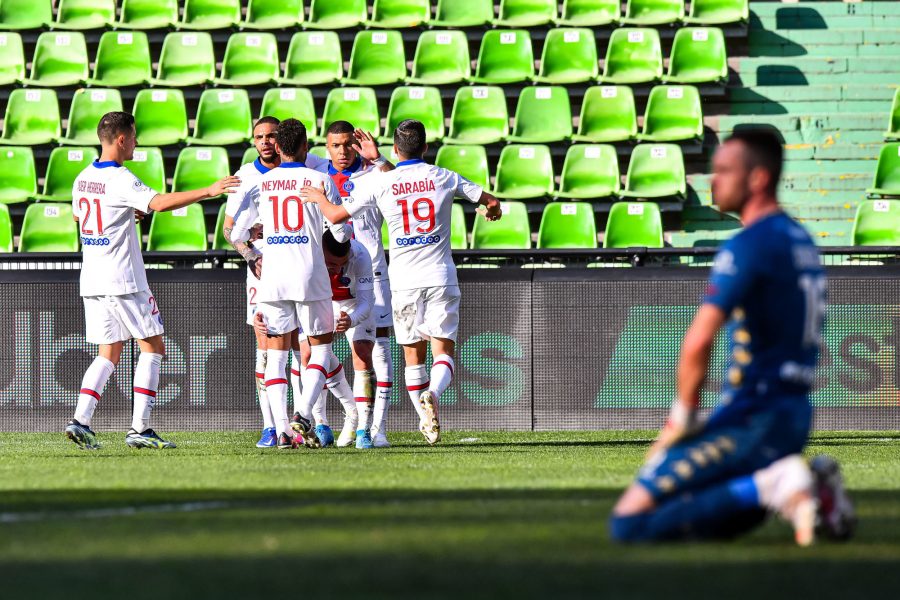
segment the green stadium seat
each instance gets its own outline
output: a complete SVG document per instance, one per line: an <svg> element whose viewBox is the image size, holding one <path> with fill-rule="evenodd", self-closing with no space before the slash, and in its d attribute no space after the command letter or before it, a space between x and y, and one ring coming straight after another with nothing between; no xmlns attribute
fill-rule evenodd
<svg viewBox="0 0 900 600"><path fill-rule="evenodd" d="M728 79L727 57L724 36L721 29L715 28L683 27L676 32L670 57L669 70L663 81L673 83L726 83Z"/></svg>
<svg viewBox="0 0 900 600"><path fill-rule="evenodd" d="M706 26L745 23L749 22L749 0L692 0L689 16L682 20L686 24L693 24Z"/></svg>
<svg viewBox="0 0 900 600"><path fill-rule="evenodd" d="M397 83L402 81L407 77L404 49L401 33L395 30L386 31L360 31L355 38L348 68L348 75L343 82L348 85L385 85Z"/></svg>
<svg viewBox="0 0 900 600"><path fill-rule="evenodd" d="M625 14L621 20L623 24L632 25L649 26L675 24L684 18L684 0L627 0Z"/></svg>
<svg viewBox="0 0 900 600"><path fill-rule="evenodd" d="M1 0L0 5L0 29L9 30L23 30L40 29L53 23L52 0Z"/></svg>
<svg viewBox="0 0 900 600"><path fill-rule="evenodd" d="M496 86L474 87L462 87L457 90L451 116L450 131L444 143L475 144L487 144L503 141L509 132L507 104L503 89Z"/></svg>
<svg viewBox="0 0 900 600"><path fill-rule="evenodd" d="M627 86L593 86L586 91L582 104L578 132L573 137L573 141L602 142L620 142L632 140L637 136L637 124L635 103L632 89Z"/></svg>
<svg viewBox="0 0 900 600"><path fill-rule="evenodd" d="M279 59L276 38L272 33L264 32L257 33L233 33L228 40L222 65L221 77L214 81L219 85L248 86L263 85L277 80L279 76Z"/></svg>
<svg viewBox="0 0 900 600"><path fill-rule="evenodd" d="M595 218L593 206L587 202L553 202L544 207L539 229L537 245L537 249L583 248L598 248Z"/></svg>
<svg viewBox="0 0 900 600"><path fill-rule="evenodd" d="M8 207L4 204L0 204L0 252L4 252L8 253L13 251L13 235L12 224Z"/></svg>
<svg viewBox="0 0 900 600"><path fill-rule="evenodd" d="M570 146L567 152L560 181L560 190L555 194L556 198L595 200L617 196L620 189L620 178L616 148L610 145L592 144Z"/></svg>
<svg viewBox="0 0 900 600"><path fill-rule="evenodd" d="M172 192L178 192L198 189L207 187L218 180L231 174L226 149L219 147L196 147L182 149L177 159L172 187Z"/></svg>
<svg viewBox="0 0 900 600"><path fill-rule="evenodd" d="M892 140L900 140L900 89L898 89L895 94L889 117L889 122L888 129L884 135L885 139Z"/></svg>
<svg viewBox="0 0 900 600"><path fill-rule="evenodd" d="M493 0L438 0L435 17L431 22L432 27L478 27L487 25L494 20L494 11Z"/></svg>
<svg viewBox="0 0 900 600"><path fill-rule="evenodd" d="M435 161L437 166L453 171L485 189L489 189L490 185L487 155L484 146L464 146L444 145L439 148Z"/></svg>
<svg viewBox="0 0 900 600"><path fill-rule="evenodd" d="M450 244L452 250L465 250L468 246L467 235L467 231L463 207L457 203L453 203L451 210L451 240Z"/></svg>
<svg viewBox="0 0 900 600"><path fill-rule="evenodd" d="M526 205L521 202L501 202L502 217L497 221L488 221L479 215L475 220L472 231L472 249L531 249L531 232Z"/></svg>
<svg viewBox="0 0 900 600"><path fill-rule="evenodd" d="M14 84L25 77L25 67L26 63L21 36L17 33L11 32L2 32L0 35L0 85L6 86Z"/></svg>
<svg viewBox="0 0 900 600"><path fill-rule="evenodd" d="M188 144L211 145L227 145L245 143L252 138L252 118L249 97L245 89L224 90L220 89L209 89L202 92L198 106L195 124L194 135L187 140Z"/></svg>
<svg viewBox="0 0 900 600"><path fill-rule="evenodd" d="M311 91L306 88L274 88L267 90L263 98L259 117L272 116L280 120L295 118L303 122L307 130L308 137L312 138L317 135L317 128L315 108Z"/></svg>
<svg viewBox="0 0 900 600"><path fill-rule="evenodd" d="M431 11L430 0L374 0L372 18L368 21L367 26L389 29L399 29L419 26L427 23L430 19Z"/></svg>
<svg viewBox="0 0 900 600"><path fill-rule="evenodd" d="M382 143L393 143L393 133L399 123L405 119L417 119L424 124L428 143L432 143L443 138L445 133L443 107L440 91L434 87L414 87L409 86L395 88L392 94L387 116L385 134L378 140Z"/></svg>
<svg viewBox="0 0 900 600"><path fill-rule="evenodd" d="M178 22L178 0L123 0L121 7L120 19L116 26L121 29L150 30L171 28Z"/></svg>
<svg viewBox="0 0 900 600"><path fill-rule="evenodd" d="M619 195L628 198L658 198L671 197L684 198L686 193L685 167L681 148L676 144L642 144L634 148L630 160L624 189Z"/></svg>
<svg viewBox="0 0 900 600"><path fill-rule="evenodd" d="M26 210L20 234L19 247L19 252L77 252L79 248L79 232L77 223L73 218L72 203L35 203L28 206Z"/></svg>
<svg viewBox="0 0 900 600"><path fill-rule="evenodd" d="M35 49L30 77L22 81L25 85L52 87L72 86L80 84L88 78L88 55L84 35L80 32L44 32L38 38Z"/></svg>
<svg viewBox="0 0 900 600"><path fill-rule="evenodd" d="M557 17L557 0L501 0L499 6L499 15L494 24L501 27L535 27L549 24Z"/></svg>
<svg viewBox="0 0 900 600"><path fill-rule="evenodd" d="M856 212L852 234L852 245L857 246L895 246L900 245L900 201L882 200L860 202Z"/></svg>
<svg viewBox="0 0 900 600"><path fill-rule="evenodd" d="M137 139L139 144L151 146L165 146L184 142L188 136L188 122L183 91L175 89L144 89L139 91L135 99L134 106L132 111L135 118Z"/></svg>
<svg viewBox="0 0 900 600"><path fill-rule="evenodd" d="M19 88L11 91L7 102L3 125L3 131L0 143L10 145L18 145L31 146L51 143L61 136L61 128L59 110L56 92L52 90L26 89Z"/></svg>
<svg viewBox="0 0 900 600"><path fill-rule="evenodd" d="M93 78L89 79L89 84L93 86L122 87L139 86L151 78L151 58L148 39L145 33L141 31L108 31L103 34L100 40L97 52Z"/></svg>
<svg viewBox="0 0 900 600"><path fill-rule="evenodd" d="M43 193L37 195L35 199L47 201L72 201L72 188L74 181L81 171L99 157L95 147L57 147L52 150L46 171Z"/></svg>
<svg viewBox="0 0 900 600"><path fill-rule="evenodd" d="M239 24L241 20L240 0L185 0L182 21L177 25L182 29L205 30L211 30L231 28Z"/></svg>
<svg viewBox="0 0 900 600"><path fill-rule="evenodd" d="M195 203L182 208L171 211L154 213L150 228L146 247L147 251L206 251L208 246L203 207Z"/></svg>
<svg viewBox="0 0 900 600"><path fill-rule="evenodd" d="M211 35L205 32L172 32L165 37L160 55L157 76L150 81L151 85L177 87L199 86L211 81L215 76L215 60Z"/></svg>
<svg viewBox="0 0 900 600"><path fill-rule="evenodd" d="M561 86L539 87L532 86L523 88L518 100L513 131L508 140L512 142L535 143L547 143L563 141L572 136L572 117L568 90Z"/></svg>
<svg viewBox="0 0 900 600"><path fill-rule="evenodd" d="M650 92L643 123L643 132L637 136L640 141L663 142L693 140L701 141L703 137L703 119L700 96L696 86L656 86Z"/></svg>
<svg viewBox="0 0 900 600"><path fill-rule="evenodd" d="M873 186L866 191L871 196L900 196L900 143L892 142L884 145L881 149L878 160L876 170Z"/></svg>
<svg viewBox="0 0 900 600"><path fill-rule="evenodd" d="M330 160L326 147L319 145L311 148L308 153L321 158L328 160ZM245 152L244 158L246 159L249 153ZM383 155L388 156L383 151L382 152ZM255 159L255 156L252 158Z"/></svg>
<svg viewBox="0 0 900 600"><path fill-rule="evenodd" d="M35 162L32 149L27 147L11 147L0 147L0 204L11 204L24 202L35 197L37 193Z"/></svg>
<svg viewBox="0 0 900 600"><path fill-rule="evenodd" d="M590 27L606 26L617 23L620 18L620 0L564 0L560 17L557 21L557 25L563 26Z"/></svg>
<svg viewBox="0 0 900 600"><path fill-rule="evenodd" d="M319 85L337 82L343 77L343 63L340 43L337 33L330 31L298 32L292 37L285 63L285 71L280 83L286 85Z"/></svg>
<svg viewBox="0 0 900 600"><path fill-rule="evenodd" d="M371 132L377 138L380 133L380 118L375 93L372 88L360 87L358 88L346 88L332 89L327 97L322 122L322 133L326 130L331 123L340 120L346 120L358 128Z"/></svg>
<svg viewBox="0 0 900 600"><path fill-rule="evenodd" d="M65 29L80 30L103 29L112 25L115 20L116 0L59 0L57 10L57 19L53 25L53 29Z"/></svg>
<svg viewBox="0 0 900 600"><path fill-rule="evenodd" d="M578 83L596 79L598 75L599 67L596 45L593 32L589 29L561 29L549 29L544 45L539 73L534 81L559 84Z"/></svg>
<svg viewBox="0 0 900 600"><path fill-rule="evenodd" d="M418 40L412 67L412 72L407 81L414 84L437 85L459 83L471 76L471 63L467 38L465 33L461 31L426 31L421 34Z"/></svg>
<svg viewBox="0 0 900 600"><path fill-rule="evenodd" d="M303 0L249 0L247 7L246 18L240 25L242 29L265 30L292 29L298 28L304 20L304 13Z"/></svg>
<svg viewBox="0 0 900 600"><path fill-rule="evenodd" d="M659 35L657 30L648 28L620 28L613 31L611 35L607 51L603 74L600 79L602 82L624 84L646 83L658 80L662 77L663 61Z"/></svg>
<svg viewBox="0 0 900 600"><path fill-rule="evenodd" d="M534 77L534 62L530 34L524 30L490 30L485 33L481 43L477 64L476 73L472 80L477 83L499 84L524 82Z"/></svg>
<svg viewBox="0 0 900 600"><path fill-rule="evenodd" d="M126 161L125 166L146 185L152 189L160 193L166 193L166 178L164 162L162 152L159 147L139 147L134 150L132 161Z"/></svg>
<svg viewBox="0 0 900 600"><path fill-rule="evenodd" d="M363 25L368 17L366 0L346 0L342 2L334 2L334 0L311 0L309 15L309 19L304 26L308 28L330 30L354 28Z"/></svg>
<svg viewBox="0 0 900 600"><path fill-rule="evenodd" d="M251 146L252 147L247 148L242 156L241 162L241 166L252 162L256 160L259 155L255 147ZM313 153L311 149L308 153Z"/></svg>
<svg viewBox="0 0 900 600"><path fill-rule="evenodd" d="M513 144L503 148L498 163L495 182L494 195L499 198L516 199L528 199L545 197L552 194L554 190L554 176L552 159L549 147L542 145L521 145Z"/></svg>
<svg viewBox="0 0 900 600"><path fill-rule="evenodd" d="M97 127L102 116L110 111L122 111L123 107L119 89L102 89L93 88L89 89L80 89L75 92L71 103L66 136L58 141L62 145L96 145L100 143L97 135Z"/></svg>
<svg viewBox="0 0 900 600"><path fill-rule="evenodd" d="M226 203L222 203L219 209L213 234L213 250L231 250L234 248L226 239L223 232L225 217Z"/></svg>
<svg viewBox="0 0 900 600"><path fill-rule="evenodd" d="M664 244L663 239L663 229L659 206L652 202L635 203L629 202L615 203L611 208L606 226L603 245L604 248L624 248L635 247L662 248Z"/></svg>

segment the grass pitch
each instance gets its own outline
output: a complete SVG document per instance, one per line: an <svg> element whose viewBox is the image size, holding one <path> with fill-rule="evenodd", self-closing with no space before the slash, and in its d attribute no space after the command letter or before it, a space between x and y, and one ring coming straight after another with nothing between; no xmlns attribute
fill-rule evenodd
<svg viewBox="0 0 900 600"><path fill-rule="evenodd" d="M774 521L738 542L625 547L609 544L605 522L615 498L634 476L651 436L651 432L498 433L450 432L439 447L427 448L417 434L394 434L392 449L364 452L351 449L314 451L257 450L253 433L184 433L170 435L180 448L164 452L126 449L121 435L100 435L106 447L96 454L79 451L60 434L0 434L0 598L84 597L141 599L298 597L431 598L583 597L604 598L690 597L695 598L891 598L900 590L900 434L821 434L811 444L810 453L827 452L841 461L861 519L857 536L851 543L795 548L789 526Z"/></svg>

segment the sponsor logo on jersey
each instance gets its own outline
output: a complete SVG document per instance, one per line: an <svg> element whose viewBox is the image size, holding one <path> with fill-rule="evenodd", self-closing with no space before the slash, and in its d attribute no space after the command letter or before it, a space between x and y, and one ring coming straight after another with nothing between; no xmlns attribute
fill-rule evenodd
<svg viewBox="0 0 900 600"><path fill-rule="evenodd" d="M270 236L266 238L266 243L270 245L299 244L305 244L309 243L309 237L304 235L298 236Z"/></svg>
<svg viewBox="0 0 900 600"><path fill-rule="evenodd" d="M398 247L421 245L428 245L438 243L441 239L439 235L435 235L433 236L420 236L408 238L398 238L394 241Z"/></svg>
<svg viewBox="0 0 900 600"><path fill-rule="evenodd" d="M110 246L110 238L98 238L81 236L81 242L82 246Z"/></svg>

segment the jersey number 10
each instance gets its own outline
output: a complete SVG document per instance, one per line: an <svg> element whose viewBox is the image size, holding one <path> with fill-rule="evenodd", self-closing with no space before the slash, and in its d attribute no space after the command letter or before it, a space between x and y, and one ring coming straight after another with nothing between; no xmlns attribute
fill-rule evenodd
<svg viewBox="0 0 900 600"><path fill-rule="evenodd" d="M418 222L415 232L423 234L431 232L435 227L436 223L435 218L435 209L433 201L428 198L420 198L412 202L412 215ZM404 235L411 235L410 212L409 201L405 199L402 200L397 200L397 204L401 207L404 230Z"/></svg>
<svg viewBox="0 0 900 600"><path fill-rule="evenodd" d="M81 233L87 235L94 235L93 230L87 228L88 223L91 213L91 201L86 198L81 198L79 201L79 207L84 215L80 218ZM103 235L103 226L101 214L101 207L99 199L92 199L96 210L95 209L97 229L97 235Z"/></svg>
<svg viewBox="0 0 900 600"><path fill-rule="evenodd" d="M282 202L278 196L270 196L269 199L272 204L274 229L276 233L280 232L282 227L289 232L296 232L303 228L304 220L302 201L298 196L287 196ZM291 223L292 220L296 222L293 226ZM289 206L293 203L293 207Z"/></svg>

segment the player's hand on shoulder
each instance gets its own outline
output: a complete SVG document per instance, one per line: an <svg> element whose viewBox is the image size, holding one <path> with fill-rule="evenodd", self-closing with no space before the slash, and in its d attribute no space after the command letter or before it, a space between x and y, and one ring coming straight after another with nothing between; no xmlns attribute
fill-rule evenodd
<svg viewBox="0 0 900 600"><path fill-rule="evenodd" d="M323 181L319 187L313 186L304 186L300 192L300 196L303 202L308 202L319 203L324 201L328 201L325 191L325 184Z"/></svg>
<svg viewBox="0 0 900 600"><path fill-rule="evenodd" d="M211 197L215 197L225 193L234 193L240 185L241 181L237 176L227 176L216 182L207 188L207 195Z"/></svg>
<svg viewBox="0 0 900 600"><path fill-rule="evenodd" d="M345 311L341 311L340 315L336 323L335 331L339 333L343 333L350 329L352 325L351 319Z"/></svg>

